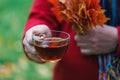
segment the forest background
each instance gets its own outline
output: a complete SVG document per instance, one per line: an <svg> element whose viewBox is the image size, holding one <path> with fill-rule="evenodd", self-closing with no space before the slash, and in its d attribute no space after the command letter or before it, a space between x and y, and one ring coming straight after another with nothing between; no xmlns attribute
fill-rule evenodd
<svg viewBox="0 0 120 80"><path fill-rule="evenodd" d="M39 64L29 61L24 54L22 47L21 41L22 39L23 32L24 26L28 17L29 11L32 4L34 0L0 0L0 80L51 80L53 69L54 64L52 63Z"/></svg>

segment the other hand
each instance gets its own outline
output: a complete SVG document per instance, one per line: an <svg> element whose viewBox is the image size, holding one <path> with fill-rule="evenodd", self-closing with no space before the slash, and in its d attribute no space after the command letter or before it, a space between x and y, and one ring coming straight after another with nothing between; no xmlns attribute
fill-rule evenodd
<svg viewBox="0 0 120 80"><path fill-rule="evenodd" d="M109 53L115 50L118 42L118 36L117 29L115 27L107 26L109 25L105 25L102 27L98 26L94 27L94 28L84 35L78 34L76 34L74 38L75 38L76 41L78 46L80 46L81 50L81 53L87 55L93 55L102 54Z"/></svg>

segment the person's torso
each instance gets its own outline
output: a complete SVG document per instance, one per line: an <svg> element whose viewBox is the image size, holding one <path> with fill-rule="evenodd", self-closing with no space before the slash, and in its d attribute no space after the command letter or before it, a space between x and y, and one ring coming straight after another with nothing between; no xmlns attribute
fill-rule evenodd
<svg viewBox="0 0 120 80"><path fill-rule="evenodd" d="M77 45L75 40L74 39L75 33L72 28L72 24L68 22L64 23L62 25L63 28L64 26L63 31L64 31L69 33L70 35L70 43L67 51L65 55L62 60L58 62L55 68L54 79L55 80L97 80L98 76L98 67L97 60L97 56L89 56L83 55L80 51L80 47L78 46Z"/></svg>

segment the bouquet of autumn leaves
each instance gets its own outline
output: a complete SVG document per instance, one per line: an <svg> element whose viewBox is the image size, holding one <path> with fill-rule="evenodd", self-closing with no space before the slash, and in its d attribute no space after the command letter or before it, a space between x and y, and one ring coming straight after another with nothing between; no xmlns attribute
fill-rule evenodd
<svg viewBox="0 0 120 80"><path fill-rule="evenodd" d="M75 24L76 26L75 32L78 33L84 34L84 33L90 29L91 29L97 25L100 25L101 26L109 20L109 18L107 18L104 14L105 10L102 9L100 5L100 0L49 0L49 2L53 4L54 7L52 9L53 12L57 18L61 23L62 20L66 20L71 22Z"/></svg>

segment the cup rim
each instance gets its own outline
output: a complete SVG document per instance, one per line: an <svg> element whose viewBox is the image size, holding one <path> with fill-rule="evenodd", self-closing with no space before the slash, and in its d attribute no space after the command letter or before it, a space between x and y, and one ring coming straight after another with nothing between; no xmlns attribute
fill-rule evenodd
<svg viewBox="0 0 120 80"><path fill-rule="evenodd" d="M53 41L56 42L61 42L66 40L70 40L70 34L64 31L54 30L50 30L51 34L53 32L63 33L67 35L67 37L66 38L62 38L62 39L58 41ZM46 39L50 38L51 37L47 37L42 39L35 39L32 35L32 41L35 42L33 41L41 42L45 40ZM45 41L48 42L54 42L52 41ZM33 33L33 35L34 35L34 34Z"/></svg>

